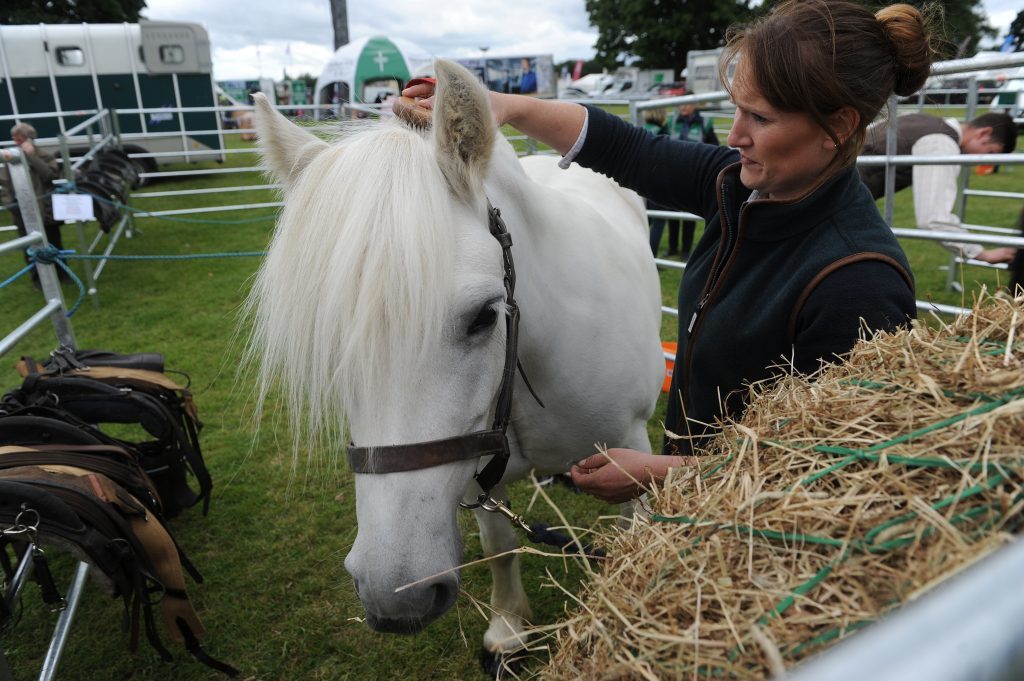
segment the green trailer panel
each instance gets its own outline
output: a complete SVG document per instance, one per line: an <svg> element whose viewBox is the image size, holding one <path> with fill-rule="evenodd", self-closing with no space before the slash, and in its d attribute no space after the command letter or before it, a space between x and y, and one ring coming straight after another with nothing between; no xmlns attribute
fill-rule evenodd
<svg viewBox="0 0 1024 681"><path fill-rule="evenodd" d="M213 91L209 74L179 74L178 81L182 107L211 107L216 105L213 99ZM218 130L217 112L189 112L184 114L184 118L187 130ZM189 135L195 140L212 149L220 149L219 135Z"/></svg>
<svg viewBox="0 0 1024 681"><path fill-rule="evenodd" d="M93 82L91 76L84 75L82 76L62 76L55 78L59 100L64 111L85 110L98 110ZM70 129L87 119L87 115L73 116L64 116L65 129Z"/></svg>
<svg viewBox="0 0 1024 681"><path fill-rule="evenodd" d="M49 79L45 77L24 77L12 79L12 83L20 114L52 112L57 111ZM56 137L60 132L59 126L56 116L46 118L30 119L31 123L36 129L40 137ZM1 130L4 140L10 140L9 129Z"/></svg>
<svg viewBox="0 0 1024 681"><path fill-rule="evenodd" d="M171 75L151 75L139 74L139 84L143 107L147 109L158 108L167 108L172 109L177 107L172 77ZM145 114L148 131L163 133L180 131L179 114L171 111L165 113L161 112L150 112Z"/></svg>
<svg viewBox="0 0 1024 681"><path fill-rule="evenodd" d="M133 79L130 73L123 74L99 75L98 80L100 92L104 107L119 110L134 109L138 108ZM142 127L139 114L118 114L120 129L121 133L142 133Z"/></svg>

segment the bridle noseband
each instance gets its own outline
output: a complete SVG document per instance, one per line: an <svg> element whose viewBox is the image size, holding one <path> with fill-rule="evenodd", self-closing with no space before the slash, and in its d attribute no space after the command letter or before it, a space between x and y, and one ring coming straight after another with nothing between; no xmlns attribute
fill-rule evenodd
<svg viewBox="0 0 1024 681"><path fill-rule="evenodd" d="M419 470L457 461L494 456L474 477L483 491L475 504L459 504L466 508L480 507L489 511L500 512L528 530L522 519L509 511L506 505L491 498L490 493L503 476L510 457L507 432L512 402L514 378L517 366L531 395L543 406L527 380L518 359L517 347L520 312L514 297L516 275L511 251L512 241L499 210L487 202L489 230L501 246L507 307L505 361L491 429L479 431L444 439L409 444L372 447L360 447L350 444L347 451L350 468L354 473L375 474Z"/></svg>

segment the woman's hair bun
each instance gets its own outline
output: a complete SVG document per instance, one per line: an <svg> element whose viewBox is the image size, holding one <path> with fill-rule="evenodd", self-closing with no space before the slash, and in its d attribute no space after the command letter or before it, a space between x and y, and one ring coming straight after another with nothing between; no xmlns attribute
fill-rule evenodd
<svg viewBox="0 0 1024 681"><path fill-rule="evenodd" d="M928 27L928 19L919 9L908 4L894 4L878 10L875 14L892 48L895 61L895 73L894 92L901 96L908 96L921 88L928 78L935 53Z"/></svg>

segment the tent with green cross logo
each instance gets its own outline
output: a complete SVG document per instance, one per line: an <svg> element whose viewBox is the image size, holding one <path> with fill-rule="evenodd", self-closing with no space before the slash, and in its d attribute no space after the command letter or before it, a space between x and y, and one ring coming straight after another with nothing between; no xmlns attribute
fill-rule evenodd
<svg viewBox="0 0 1024 681"><path fill-rule="evenodd" d="M315 100L316 104L371 103L382 101L388 94L397 95L401 88L412 78L427 72L431 68L432 56L422 48L404 39L381 36L360 38L337 49L325 65L316 83Z"/></svg>

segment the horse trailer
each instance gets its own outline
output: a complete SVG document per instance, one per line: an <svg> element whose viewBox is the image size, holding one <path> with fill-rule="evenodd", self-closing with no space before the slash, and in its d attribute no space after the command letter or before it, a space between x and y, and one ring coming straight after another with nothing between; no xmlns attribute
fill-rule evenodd
<svg viewBox="0 0 1024 681"><path fill-rule="evenodd" d="M60 137L99 110L109 109L117 112L116 123L126 152L158 155L134 159L147 170L155 170L157 163L222 159L223 138L217 112L209 36L201 25L187 22L143 21L137 23L0 25L0 147L11 143L9 129L16 122L24 121L37 128L40 146L56 152ZM90 139L77 133L68 139L72 155L89 147Z"/></svg>

